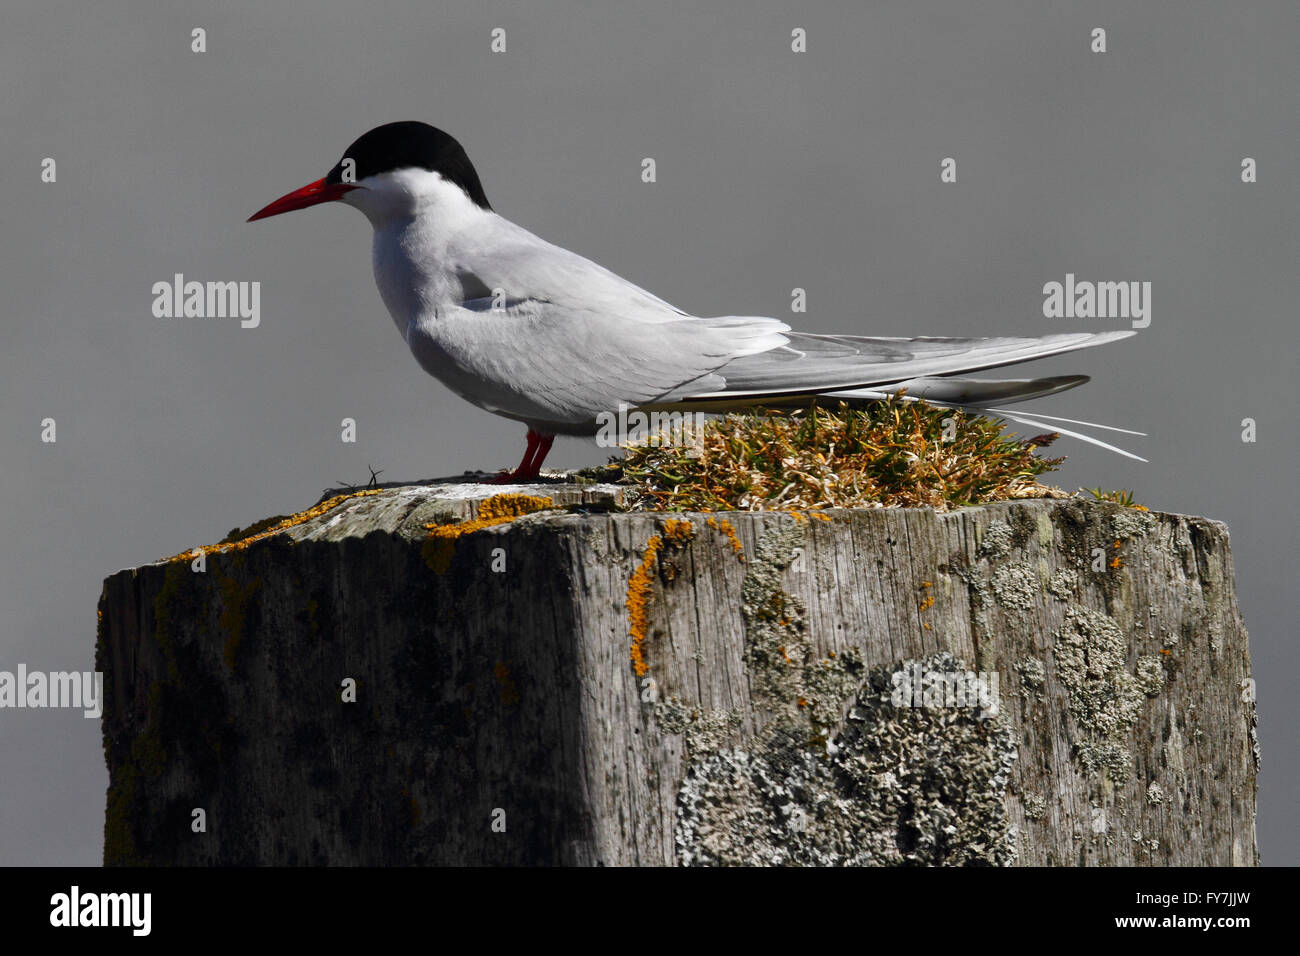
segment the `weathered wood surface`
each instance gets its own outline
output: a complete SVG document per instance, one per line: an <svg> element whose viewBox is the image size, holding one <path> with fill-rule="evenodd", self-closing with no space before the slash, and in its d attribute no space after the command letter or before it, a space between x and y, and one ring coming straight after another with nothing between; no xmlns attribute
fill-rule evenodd
<svg viewBox="0 0 1300 956"><path fill-rule="evenodd" d="M1208 519L1141 512L1078 499L1011 502L941 515L927 510L829 511L827 520L781 514L665 515L602 512L614 490L558 484L520 489L437 485L384 489L232 554L210 555L202 574L183 561L123 571L105 581L98 658L106 677L105 743L111 777L106 820L106 864L787 864L1254 865L1257 753L1247 637L1237 610L1226 528ZM585 511L549 510L462 535L439 556L430 549L426 524L471 518L482 499L505 490L541 495ZM916 671L996 675L996 697L976 703L896 700L897 680ZM357 702L341 702L343 679L356 679ZM191 832L193 809L204 808L208 832ZM646 673L634 672L632 645L637 642ZM645 628L635 623L643 584Z"/></svg>

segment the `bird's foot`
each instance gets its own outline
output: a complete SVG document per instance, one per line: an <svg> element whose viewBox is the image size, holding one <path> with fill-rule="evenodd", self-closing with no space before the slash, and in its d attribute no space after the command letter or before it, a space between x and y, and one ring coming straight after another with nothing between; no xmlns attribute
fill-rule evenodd
<svg viewBox="0 0 1300 956"><path fill-rule="evenodd" d="M499 475L491 480L492 484L510 484L536 480L540 475L540 469L554 441L554 435L543 435L529 428L527 435L527 447L522 460L517 468L510 472Z"/></svg>
<svg viewBox="0 0 1300 956"><path fill-rule="evenodd" d="M528 482L539 477L539 473L528 473L519 469L513 471L502 473L489 480L489 484L515 484Z"/></svg>

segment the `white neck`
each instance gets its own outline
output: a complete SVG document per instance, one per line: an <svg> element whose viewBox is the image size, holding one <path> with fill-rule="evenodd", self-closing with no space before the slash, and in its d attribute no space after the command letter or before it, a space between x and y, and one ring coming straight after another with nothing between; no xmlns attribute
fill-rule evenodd
<svg viewBox="0 0 1300 956"><path fill-rule="evenodd" d="M498 219L494 213L475 204L461 188L430 171L407 169L370 177L358 183L359 188L344 195L341 200L365 213L374 228L373 265L376 283L387 307L404 338L412 321L439 311L446 304L464 298L456 272L454 250L466 230L482 225L485 219Z"/></svg>

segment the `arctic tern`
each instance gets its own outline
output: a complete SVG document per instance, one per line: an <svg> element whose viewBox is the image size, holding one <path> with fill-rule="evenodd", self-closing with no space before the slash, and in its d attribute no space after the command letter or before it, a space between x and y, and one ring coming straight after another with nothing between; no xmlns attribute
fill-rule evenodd
<svg viewBox="0 0 1300 956"><path fill-rule="evenodd" d="M1054 394L1089 381L1081 375L1024 380L972 379L963 374L1090 347L1134 335L1132 331L1052 334L1039 337L901 338L801 333L776 318L747 316L699 317L683 311L582 256L541 239L493 211L466 152L455 138L429 125L408 120L376 127L355 141L325 177L287 194L251 216L249 222L335 200L360 209L373 226L373 271L383 301L420 366L461 397L486 410L527 425L527 448L519 467L497 480L535 479L556 435L595 435L601 413L617 414L620 406L648 411L725 412L753 408L801 408L820 398L862 403L904 391L904 399L998 414L1009 420L1074 436L1136 459L1126 451L1038 419L1091 425L1047 416L1028 417L989 407Z"/></svg>

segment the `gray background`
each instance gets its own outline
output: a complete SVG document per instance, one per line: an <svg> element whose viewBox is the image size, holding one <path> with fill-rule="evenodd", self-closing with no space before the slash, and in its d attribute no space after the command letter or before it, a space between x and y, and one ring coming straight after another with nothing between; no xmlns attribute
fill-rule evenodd
<svg viewBox="0 0 1300 956"><path fill-rule="evenodd" d="M1036 404L1040 411L1148 430L1130 444L1153 460L1145 466L1066 439L1060 485L1130 488L1149 506L1227 521L1259 690L1263 755L1258 832L1266 864L1300 862L1297 830L1295 567L1297 209L1300 5L1294 3L842 3L353 3L79 3L7 0L0 46L5 202L0 209L0 537L0 670L91 668L99 581L111 572L218 539L234 526L308 506L327 484L366 480L368 462L396 481L516 464L523 429L462 403L416 367L383 308L369 272L369 226L355 211L333 205L246 226L244 218L282 193L323 175L358 134L385 121L421 118L464 142L499 212L699 314L788 314L791 287L808 289L807 329L865 334L1028 334L1122 326L1113 320L1044 320L1041 285L1065 277L1153 282L1153 325L1136 339L1030 366L1035 373L1091 373L1091 386ZM0 711L0 862L94 864L100 860L106 778L97 723L70 711ZM262 327L243 331L235 319L154 319L150 286L177 273L199 280L262 281ZM549 465L592 464L605 457L592 444L561 438ZM1089 53L1091 27L1109 29L1109 53ZM1241 157L1258 159L1260 182L1239 182ZM191 27L208 29L208 53L190 53ZM940 184L939 162L956 157L959 183ZM508 53L489 53L489 31L507 28ZM789 52L790 29L808 29L808 53ZM659 183L641 184L639 162L656 157ZM358 420L358 443L340 443L339 420ZM40 419L58 420L58 444L40 442ZM1240 420L1258 419L1258 444L1240 442ZM39 162L57 159L58 183L40 183Z"/></svg>

